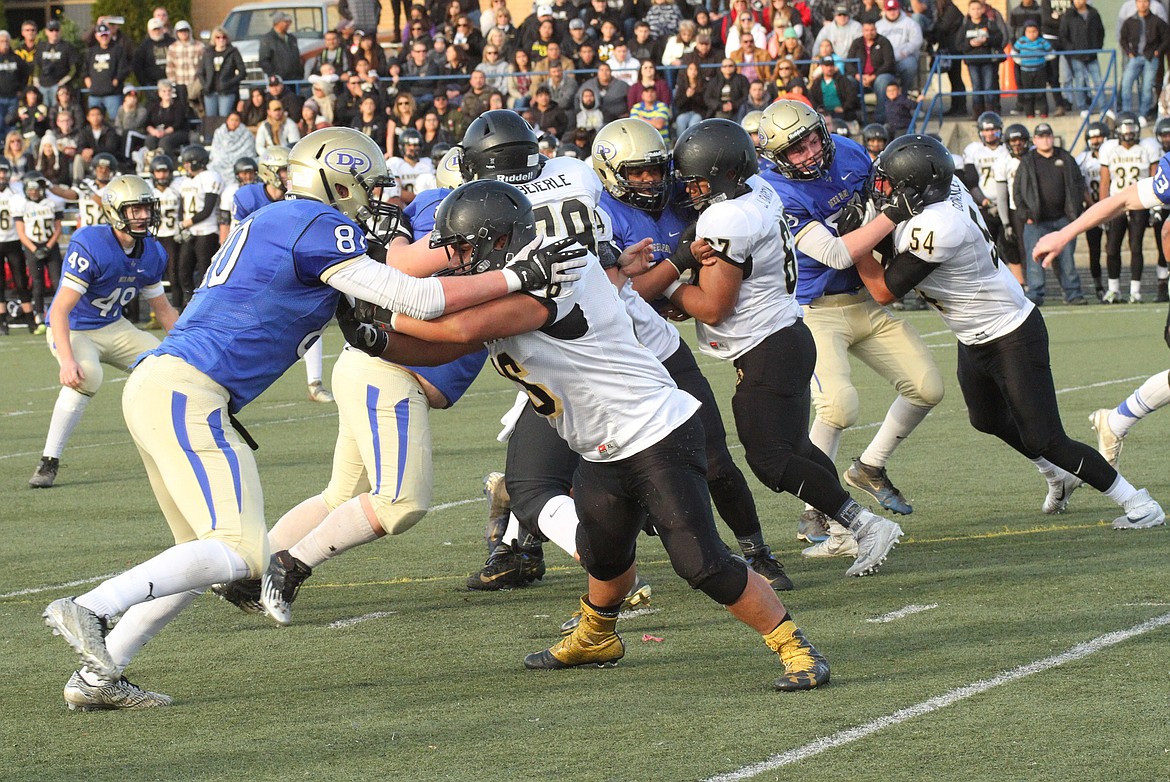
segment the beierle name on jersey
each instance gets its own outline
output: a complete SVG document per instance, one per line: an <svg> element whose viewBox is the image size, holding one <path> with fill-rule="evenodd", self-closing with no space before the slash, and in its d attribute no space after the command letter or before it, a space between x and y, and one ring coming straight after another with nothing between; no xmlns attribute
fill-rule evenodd
<svg viewBox="0 0 1170 782"><path fill-rule="evenodd" d="M531 182L521 183L514 183L518 188L527 195L550 191L564 187L569 187L573 185L564 173L546 177Z"/></svg>

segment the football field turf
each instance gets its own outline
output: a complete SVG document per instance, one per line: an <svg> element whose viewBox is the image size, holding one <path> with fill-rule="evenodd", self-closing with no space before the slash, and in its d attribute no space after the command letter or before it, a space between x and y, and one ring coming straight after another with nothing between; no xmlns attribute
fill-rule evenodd
<svg viewBox="0 0 1170 782"><path fill-rule="evenodd" d="M468 592L462 582L485 560L483 474L503 467L497 421L514 399L511 385L486 370L455 409L435 412L435 508L413 531L350 551L317 569L298 597L287 629L204 595L146 647L126 673L133 682L175 697L171 709L99 713L67 712L60 692L75 664L72 651L41 624L43 606L154 555L171 542L119 410L123 377L112 368L65 453L55 489L28 490L57 392L57 369L42 339L16 333L0 342L0 471L2 510L0 780L708 780L1165 780L1170 774L1170 587L1168 530L1115 532L1108 525L1121 510L1088 486L1077 491L1065 515L1042 515L1045 481L1026 459L970 427L955 376L955 340L933 313L912 313L944 374L947 397L889 463L891 477L916 508L900 521L907 534L878 575L846 581L847 559L802 560L795 535L798 500L766 491L750 476L767 537L798 587L783 600L832 667L832 683L817 691L782 695L769 688L780 667L758 636L673 574L658 540L640 540L639 570L654 585L651 606L619 622L627 657L611 670L525 671L521 658L552 643L584 588L583 572L550 543L544 546L550 572L531 588L494 594ZM1170 360L1160 335L1166 308L1150 306L1046 308L1056 385L1066 428L1076 439L1096 443L1086 419L1095 408L1113 406ZM306 401L303 367L297 365L239 416L256 438L269 522L325 486L337 421L334 407ZM1170 508L1166 458L1170 413L1156 413L1130 431L1121 460L1122 474ZM873 434L894 392L867 368L855 368L863 408L859 425L845 434L837 467L844 470ZM700 356L730 426L731 365ZM326 354L336 354L341 339L334 328L326 335ZM731 433L732 453L746 473L742 449Z"/></svg>

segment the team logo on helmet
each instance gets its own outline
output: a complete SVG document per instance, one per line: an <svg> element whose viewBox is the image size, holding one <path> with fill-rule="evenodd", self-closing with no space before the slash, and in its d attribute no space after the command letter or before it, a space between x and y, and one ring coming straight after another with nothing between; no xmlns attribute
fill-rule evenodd
<svg viewBox="0 0 1170 782"><path fill-rule="evenodd" d="M761 126L757 131L758 147L766 147L770 140L770 137L767 131Z"/></svg>
<svg viewBox="0 0 1170 782"><path fill-rule="evenodd" d="M594 155L605 161L612 159L617 153L616 147L604 141L600 141L594 145Z"/></svg>
<svg viewBox="0 0 1170 782"><path fill-rule="evenodd" d="M335 171L347 174L354 170L359 175L364 174L372 169L372 163L368 158L356 150L343 148L329 151L325 156L323 161L326 166Z"/></svg>

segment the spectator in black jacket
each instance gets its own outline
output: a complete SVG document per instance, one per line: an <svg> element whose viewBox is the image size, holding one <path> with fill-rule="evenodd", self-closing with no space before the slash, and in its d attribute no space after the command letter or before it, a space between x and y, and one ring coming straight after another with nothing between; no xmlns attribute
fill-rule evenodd
<svg viewBox="0 0 1170 782"><path fill-rule="evenodd" d="M936 46L936 56L941 57L955 53L955 40L964 18L963 14L952 0L935 0L935 23L926 35L927 41ZM949 64L945 71L949 81L951 100L946 115L954 117L965 117L967 109L965 87L962 80L962 61L950 57Z"/></svg>
<svg viewBox="0 0 1170 782"><path fill-rule="evenodd" d="M991 22L985 14L985 6L981 0L971 0L968 5L968 13L956 36L955 51L962 55L990 55L1003 50L1004 41L999 26ZM977 94L972 96L972 116L977 117L985 110L1001 112L1000 98L997 88L997 78L998 62L994 60L969 60L967 64L973 92L982 91L989 94Z"/></svg>
<svg viewBox="0 0 1170 782"><path fill-rule="evenodd" d="M125 163L123 143L101 105L96 105L89 108L86 115L86 124L78 134L78 154L88 167L96 154L109 153L121 162Z"/></svg>
<svg viewBox="0 0 1170 782"><path fill-rule="evenodd" d="M750 83L743 75L737 72L735 62L729 58L724 58L718 71L708 79L704 89L704 97L708 118L716 116L720 112L726 113L730 111L732 118L748 95Z"/></svg>
<svg viewBox="0 0 1170 782"><path fill-rule="evenodd" d="M105 108L107 116L115 116L122 102L122 88L125 78L129 72L129 62L121 44L112 44L110 31L106 24L99 24L95 30L96 43L87 50L85 61L84 76L85 87L89 90L88 106L101 105Z"/></svg>
<svg viewBox="0 0 1170 782"><path fill-rule="evenodd" d="M1122 82L1121 106L1123 111L1135 111L1133 95L1135 83L1138 89L1140 115L1144 122L1154 120L1154 105L1157 88L1156 77L1158 66L1170 43L1170 28L1156 15L1150 12L1150 0L1136 0L1137 13L1124 21L1119 32L1119 46L1130 58L1125 67Z"/></svg>
<svg viewBox="0 0 1170 782"><path fill-rule="evenodd" d="M238 99L239 88L246 75L246 69L242 56L239 51L231 42L226 30L222 27L215 27L211 34L211 43L204 51L199 73L202 84L203 98L206 116L212 118L225 117L234 109Z"/></svg>
<svg viewBox="0 0 1170 782"><path fill-rule="evenodd" d="M1083 177L1074 157L1062 148L1055 147L1053 129L1048 123L1039 123L1033 134L1034 147L1021 157L1013 185L1016 209L1024 223L1024 243L1029 299L1038 304L1043 304L1045 285L1044 267L1032 259L1032 252L1041 236L1061 229L1079 216L1083 210L1085 189ZM1075 241L1066 246L1056 261L1056 272L1067 304L1085 304L1074 259Z"/></svg>
<svg viewBox="0 0 1170 782"><path fill-rule="evenodd" d="M34 67L33 82L41 91L45 104L51 108L56 105L56 91L58 87L68 85L76 75L79 65L79 58L76 48L69 42L62 39L60 32L60 21L52 20L46 24L46 40L37 44L33 62Z"/></svg>
<svg viewBox="0 0 1170 782"><path fill-rule="evenodd" d="M551 99L551 92L546 84L536 88L530 107L533 117L533 125L559 138L569 128L569 122L566 112Z"/></svg>
<svg viewBox="0 0 1170 782"><path fill-rule="evenodd" d="M29 64L12 50L11 37L7 31L0 29L0 138L8 131L7 116L16 109L24 88L28 82Z"/></svg>
<svg viewBox="0 0 1170 782"><path fill-rule="evenodd" d="M1073 0L1073 5L1061 16L1059 31L1059 49L1067 51L1081 51L1102 49L1106 37L1102 19L1097 10L1088 4L1088 0ZM1082 114L1089 110L1089 103L1102 81L1097 55L1093 54L1066 55L1071 72L1071 80L1066 86L1070 88L1066 96Z"/></svg>
<svg viewBox="0 0 1170 782"><path fill-rule="evenodd" d="M814 108L826 115L848 122L857 121L860 104L856 82L839 73L834 57L828 56L820 59L821 73L809 86L808 97Z"/></svg>
<svg viewBox="0 0 1170 782"><path fill-rule="evenodd" d="M50 126L50 111L47 105L42 100L40 91L36 87L26 86L23 91L19 102L11 113L6 115L6 121L9 128L19 131L23 137L30 140L30 145L35 145L30 139L42 137L48 130Z"/></svg>
<svg viewBox="0 0 1170 782"><path fill-rule="evenodd" d="M273 17L273 26L271 30L260 37L258 61L261 69L268 76L278 75L285 81L297 81L303 79L303 69L297 37L289 31L292 20L291 15L279 10Z"/></svg>
<svg viewBox="0 0 1170 782"><path fill-rule="evenodd" d="M134 51L131 57L131 70L135 76L139 85L155 85L166 77L167 49L176 39L166 31L164 23L160 19L152 17L147 24L147 36Z"/></svg>
<svg viewBox="0 0 1170 782"><path fill-rule="evenodd" d="M847 74L858 79L861 85L863 93L872 92L876 94L876 120L883 123L885 118L884 112L886 96L886 86L896 80L894 53L890 41L878 33L875 22L862 22L862 35L856 39L850 47L846 59L850 61L847 65Z"/></svg>

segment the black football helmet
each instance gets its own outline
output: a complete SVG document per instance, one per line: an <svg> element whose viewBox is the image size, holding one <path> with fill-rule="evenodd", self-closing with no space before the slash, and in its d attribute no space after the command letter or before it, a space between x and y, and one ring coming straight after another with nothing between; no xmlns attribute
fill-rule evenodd
<svg viewBox="0 0 1170 782"><path fill-rule="evenodd" d="M538 176L547 158L539 154L538 138L532 127L516 112L508 110L490 110L481 115L470 124L463 138L460 171L465 181L489 179L513 183L529 182Z"/></svg>
<svg viewBox="0 0 1170 782"><path fill-rule="evenodd" d="M890 138L889 132L885 125L877 123L872 123L865 126L862 130L862 136L863 144L870 153L875 155L880 153L889 144Z"/></svg>
<svg viewBox="0 0 1170 782"><path fill-rule="evenodd" d="M6 189L9 185L11 181L11 177L13 172L13 168L11 164L6 158L0 157L0 190Z"/></svg>
<svg viewBox="0 0 1170 782"><path fill-rule="evenodd" d="M1115 129L1116 138L1123 143L1136 144L1140 137L1140 122L1137 114L1131 111L1123 111L1117 114Z"/></svg>
<svg viewBox="0 0 1170 782"><path fill-rule="evenodd" d="M173 180L175 171L175 165L173 160L168 155L155 155L150 164L150 172L156 186L160 190L170 186Z"/></svg>
<svg viewBox="0 0 1170 782"><path fill-rule="evenodd" d="M1004 135L1009 150L1013 157L1021 157L1028 149L1031 143L1031 137L1029 131L1023 124L1018 123L1014 123L1006 127Z"/></svg>
<svg viewBox="0 0 1170 782"><path fill-rule="evenodd" d="M998 113L991 111L985 111L978 116L977 123L977 128L980 139L986 144L997 145L1002 139L1004 125L1001 117ZM992 135L984 135L988 133Z"/></svg>
<svg viewBox="0 0 1170 782"><path fill-rule="evenodd" d="M421 134L418 130L411 128L404 129L399 137L398 142L401 153L401 157L405 159L419 160L423 143L423 139Z"/></svg>
<svg viewBox="0 0 1170 782"><path fill-rule="evenodd" d="M207 150L204 146L197 144L191 144L182 148L179 159L179 164L192 176L206 169L209 164L209 154Z"/></svg>
<svg viewBox="0 0 1170 782"><path fill-rule="evenodd" d="M118 161L112 154L103 152L94 156L92 160L92 168L95 180L100 186L104 186L110 182L118 173Z"/></svg>
<svg viewBox="0 0 1170 782"><path fill-rule="evenodd" d="M238 184L245 185L255 183L258 179L258 165L256 159L249 156L238 158L233 167L233 173Z"/></svg>
<svg viewBox="0 0 1170 782"><path fill-rule="evenodd" d="M1109 139L1111 135L1110 127L1105 123L1100 121L1093 121L1087 127L1085 133L1086 143L1095 148L1100 146L1103 141Z"/></svg>
<svg viewBox="0 0 1170 782"><path fill-rule="evenodd" d="M506 183L489 179L470 182L460 186L448 195L437 208L429 245L433 249L446 247L450 264L444 273L458 275L477 274L504 267L518 252L537 238L536 224L531 202L520 190ZM461 250L467 254L456 262L456 250Z"/></svg>
<svg viewBox="0 0 1170 782"><path fill-rule="evenodd" d="M1156 122L1155 127L1154 134L1161 146L1163 152L1170 151L1170 117L1163 117Z"/></svg>
<svg viewBox="0 0 1170 782"><path fill-rule="evenodd" d="M47 180L39 176L33 176L24 180L24 194L26 199L33 202L41 202L45 197L49 186Z"/></svg>
<svg viewBox="0 0 1170 782"><path fill-rule="evenodd" d="M709 193L694 199L682 199L680 204L701 211L711 204L736 197L746 190L746 181L758 172L758 158L751 137L740 125L727 119L715 118L701 121L688 129L680 136L674 147L673 154L675 176L683 182L707 181Z"/></svg>
<svg viewBox="0 0 1170 782"><path fill-rule="evenodd" d="M943 201L948 197L955 172L954 159L949 150L938 140L922 135L903 135L892 141L875 161L871 188L875 202L881 205L885 200L884 186L887 182L894 190L909 189L919 194L925 206Z"/></svg>
<svg viewBox="0 0 1170 782"><path fill-rule="evenodd" d="M443 158L451 149L451 145L445 142L438 142L431 147L430 158L437 172Z"/></svg>

